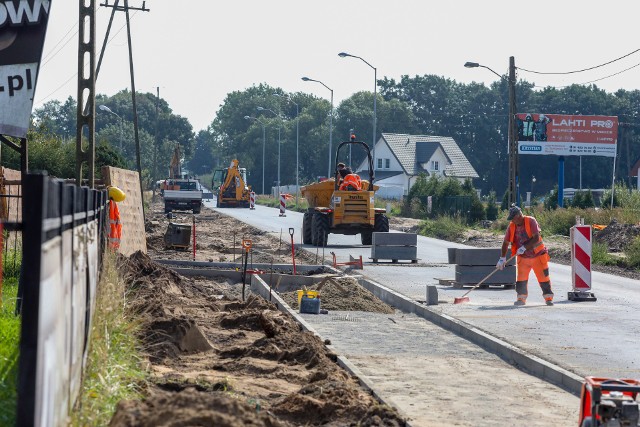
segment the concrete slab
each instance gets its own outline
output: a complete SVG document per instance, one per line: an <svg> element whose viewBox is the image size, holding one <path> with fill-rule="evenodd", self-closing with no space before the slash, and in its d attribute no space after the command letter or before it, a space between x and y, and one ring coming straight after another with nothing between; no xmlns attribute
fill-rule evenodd
<svg viewBox="0 0 640 427"><path fill-rule="evenodd" d="M494 266L481 266L455 265L455 279L457 283L474 285L478 283L497 268ZM516 268L513 266L509 266L501 270L499 270L492 274L483 284L515 284L516 278Z"/></svg>

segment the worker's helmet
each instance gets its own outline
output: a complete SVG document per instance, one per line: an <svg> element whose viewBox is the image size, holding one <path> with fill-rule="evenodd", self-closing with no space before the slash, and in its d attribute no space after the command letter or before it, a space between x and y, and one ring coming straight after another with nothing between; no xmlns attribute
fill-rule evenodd
<svg viewBox="0 0 640 427"><path fill-rule="evenodd" d="M113 186L109 186L108 189L108 197L118 203L124 201L126 197L125 193L120 189L117 187Z"/></svg>
<svg viewBox="0 0 640 427"><path fill-rule="evenodd" d="M540 114L539 116L539 120L542 121L546 120L545 119L545 115L544 114Z"/></svg>
<svg viewBox="0 0 640 427"><path fill-rule="evenodd" d="M525 120L529 121L533 119L532 118L531 114L527 114L525 118Z"/></svg>

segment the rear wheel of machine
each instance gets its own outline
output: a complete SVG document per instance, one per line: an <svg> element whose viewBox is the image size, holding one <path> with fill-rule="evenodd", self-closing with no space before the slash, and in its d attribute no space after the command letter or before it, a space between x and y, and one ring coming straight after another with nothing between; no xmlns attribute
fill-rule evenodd
<svg viewBox="0 0 640 427"><path fill-rule="evenodd" d="M372 243L372 231L370 230L366 230L368 231L363 231L361 234L361 241L362 245L371 245Z"/></svg>
<svg viewBox="0 0 640 427"><path fill-rule="evenodd" d="M329 230L329 219L328 215L323 214L319 213L315 213L312 217L312 244L315 246L326 246L328 238Z"/></svg>
<svg viewBox="0 0 640 427"><path fill-rule="evenodd" d="M389 219L383 214L379 214L375 216L374 223L374 232L389 232Z"/></svg>
<svg viewBox="0 0 640 427"><path fill-rule="evenodd" d="M592 418L590 417L588 417L584 419L581 425L581 427L593 427Z"/></svg>
<svg viewBox="0 0 640 427"><path fill-rule="evenodd" d="M312 244L313 240L312 225L312 213L306 212L308 213L304 213L303 218L303 244Z"/></svg>

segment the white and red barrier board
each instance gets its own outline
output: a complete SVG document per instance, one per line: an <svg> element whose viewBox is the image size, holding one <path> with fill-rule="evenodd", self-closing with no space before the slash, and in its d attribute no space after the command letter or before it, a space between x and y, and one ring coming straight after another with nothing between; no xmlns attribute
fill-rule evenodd
<svg viewBox="0 0 640 427"><path fill-rule="evenodd" d="M574 291L583 292L590 292L592 285L591 259L592 255L592 227L589 225L577 225L571 228L572 260L572 283Z"/></svg>
<svg viewBox="0 0 640 427"><path fill-rule="evenodd" d="M286 216L285 211L286 213L286 197L284 194L280 194L280 212L279 216Z"/></svg>
<svg viewBox="0 0 640 427"><path fill-rule="evenodd" d="M251 191L253 192L250 192L250 209L255 209L255 192Z"/></svg>

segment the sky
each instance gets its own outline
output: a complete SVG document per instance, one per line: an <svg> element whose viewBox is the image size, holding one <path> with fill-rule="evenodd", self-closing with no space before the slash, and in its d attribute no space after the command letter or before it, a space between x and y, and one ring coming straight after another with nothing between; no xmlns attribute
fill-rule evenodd
<svg viewBox="0 0 640 427"><path fill-rule="evenodd" d="M514 55L516 67L539 72L566 72L593 67L626 55L640 48L637 31L640 2L636 0L601 1L585 0L541 0L526 2L499 0L398 0L394 1L370 0L270 0L146 0L147 12L130 10L136 91L156 93L156 87L174 113L187 118L196 132L209 126L229 93L263 83L291 92L307 92L330 100L330 91L320 84L300 80L304 76L321 81L334 91L334 106L358 91L374 91L374 70L357 58L340 58L337 53L344 52L361 57L377 69L377 79L433 74L465 83L480 82L488 85L499 77L484 68L463 68L466 61L477 62L501 74L508 73L509 57ZM53 0L34 102L34 109L49 101L77 97L78 1ZM640 66L623 71L640 63L640 51L617 62L586 72L562 75L540 75L518 70L517 77L544 87L584 83L619 73L594 84L609 92L640 89ZM96 87L96 93L110 96L131 87L125 13L117 11ZM96 37L99 54L112 8L97 6ZM129 7L141 7L142 0L129 0ZM97 5L108 0L96 0Z"/></svg>

